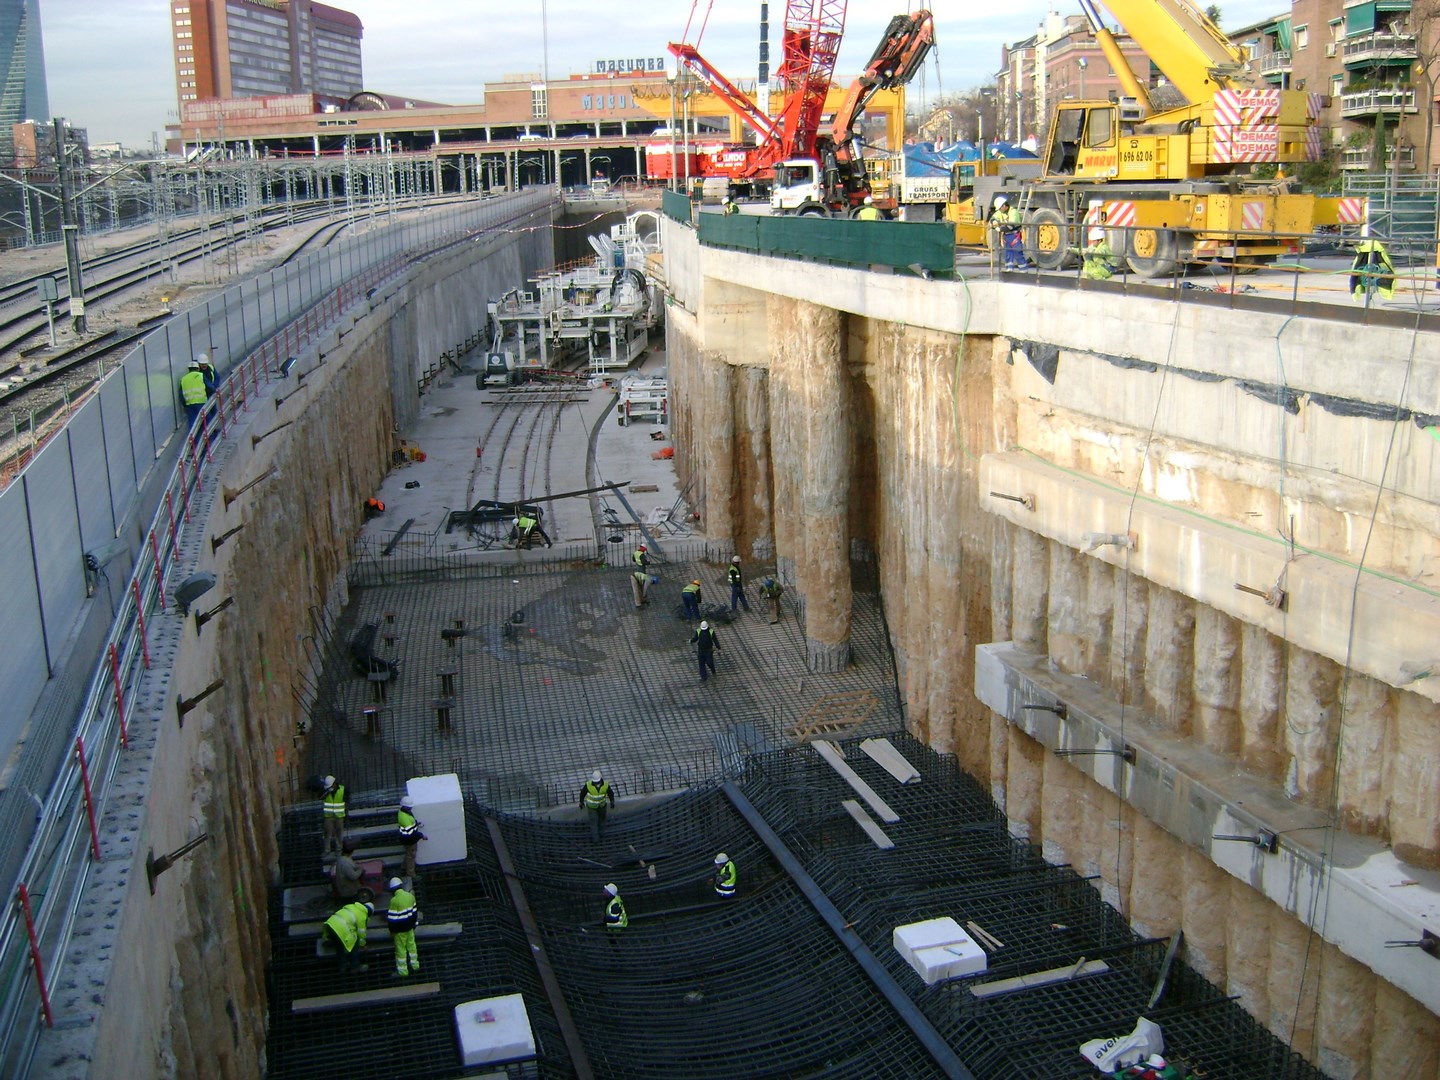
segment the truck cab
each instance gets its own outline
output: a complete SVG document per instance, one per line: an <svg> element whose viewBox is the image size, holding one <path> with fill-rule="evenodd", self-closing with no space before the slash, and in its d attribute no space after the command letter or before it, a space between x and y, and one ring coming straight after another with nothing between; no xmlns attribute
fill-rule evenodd
<svg viewBox="0 0 1440 1080"><path fill-rule="evenodd" d="M813 159L800 158L783 161L775 166L775 177L770 196L771 213L825 216L830 212L823 189L821 164Z"/></svg>
<svg viewBox="0 0 1440 1080"><path fill-rule="evenodd" d="M770 198L771 214L794 214L804 216L846 216L854 206L858 206L869 191L863 168L848 168L837 161L832 153L827 153L825 162L815 158L791 158L776 164Z"/></svg>

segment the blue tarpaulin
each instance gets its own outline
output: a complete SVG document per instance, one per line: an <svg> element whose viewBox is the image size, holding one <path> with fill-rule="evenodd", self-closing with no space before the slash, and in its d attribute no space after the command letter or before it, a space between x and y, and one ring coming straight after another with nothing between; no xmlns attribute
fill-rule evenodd
<svg viewBox="0 0 1440 1080"><path fill-rule="evenodd" d="M958 161L973 161L979 158L980 152L976 144L966 141L961 141L939 149L929 142L905 145L905 175L912 177L931 176L948 176L954 163ZM990 158L1023 159L1033 159L1037 156L1032 152L1014 144L1001 142L986 142L985 151Z"/></svg>

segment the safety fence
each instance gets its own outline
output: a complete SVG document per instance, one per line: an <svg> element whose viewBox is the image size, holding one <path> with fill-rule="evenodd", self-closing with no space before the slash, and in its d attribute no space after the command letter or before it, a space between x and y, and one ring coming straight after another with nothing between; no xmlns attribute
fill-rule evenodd
<svg viewBox="0 0 1440 1080"><path fill-rule="evenodd" d="M668 190L663 190L662 195L662 210L664 214L673 220L682 224L690 224L692 220L692 203L688 196L682 193Z"/></svg>
<svg viewBox="0 0 1440 1080"><path fill-rule="evenodd" d="M1302 305L1318 317L1414 325L1418 313L1425 321L1436 317L1425 313L1440 306L1440 277L1435 236L1382 235L1373 231L1369 237L1347 237L1334 234L1266 234L1271 245L1290 247L1296 254L1264 257L1225 253L1205 258L1176 256L1139 274L1127 253L1156 244L1154 230L1106 225L1104 251L1100 251L1075 227L1057 231L1059 243L1045 253L1036 252L1032 236L1027 236L1024 260L1016 252L1008 260L1001 246L961 248L956 260L956 276L967 281L995 279L1061 288L1122 286L1191 301L1220 303L1228 307L1260 310L1269 307L1291 313ZM1047 264L1041 267L1030 260L1039 257Z"/></svg>
<svg viewBox="0 0 1440 1080"><path fill-rule="evenodd" d="M945 223L870 221L812 216L770 216L705 212L697 218L700 243L781 258L803 258L834 265L906 269L919 276L948 275L954 270L955 232L952 225Z"/></svg>
<svg viewBox="0 0 1440 1080"><path fill-rule="evenodd" d="M147 672L186 624L169 617L180 564L194 564L198 500L212 494L212 440L224 438L271 380L287 376L291 357L320 341L352 307L417 259L487 230L501 230L551 206L549 192L489 201L417 222L404 222L240 284L152 335L103 381L95 396L0 499L0 538L12 553L6 587L34 605L38 643L25 659L43 680L57 671L44 631L63 636L77 616L55 629L46 617L42 543L81 569L77 609L106 583L108 562L129 553L134 570L112 600L113 614L96 643L78 710L53 709L46 728L33 725L13 781L0 801L11 903L0 912L0 1075L19 1077L29 1072L42 1027L56 1024L50 989L66 979L67 954L85 888L105 858L98 826L122 760L151 746L160 724L184 712L208 691L159 710L140 701ZM224 374L203 420L187 431L174 393L175 377L192 356L205 349ZM11 668L0 673L11 717L26 718L42 690L26 685ZM0 592L0 613L15 652L22 652L32 628L16 617L16 598ZM123 545L122 512L133 517L142 493L156 501L147 524ZM88 532L78 508L103 497L107 511L104 529ZM89 412L98 432L94 446L72 436ZM110 451L124 444L123 506ZM174 463L162 484L151 483L149 464ZM28 590L14 581L16 563L30 573ZM78 684L87 660L75 657L70 682ZM66 512L73 519L65 530L53 527ZM132 394L143 397L139 408L126 408Z"/></svg>

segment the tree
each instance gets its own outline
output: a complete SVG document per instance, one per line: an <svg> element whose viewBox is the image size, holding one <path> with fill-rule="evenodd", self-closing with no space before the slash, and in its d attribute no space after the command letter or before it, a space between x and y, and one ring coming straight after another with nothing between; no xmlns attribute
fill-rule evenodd
<svg viewBox="0 0 1440 1080"><path fill-rule="evenodd" d="M1424 139L1424 160L1421 166L1427 174L1431 171L1435 121L1435 110L1433 104L1435 98L1437 67L1440 63L1440 0L1413 0L1408 18L1409 31L1415 34L1417 62L1414 69L1419 78L1418 91L1424 95L1419 104L1425 118Z"/></svg>
<svg viewBox="0 0 1440 1080"><path fill-rule="evenodd" d="M1220 7L1214 3L1205 8L1204 13L1206 17L1218 27L1220 26L1222 14Z"/></svg>

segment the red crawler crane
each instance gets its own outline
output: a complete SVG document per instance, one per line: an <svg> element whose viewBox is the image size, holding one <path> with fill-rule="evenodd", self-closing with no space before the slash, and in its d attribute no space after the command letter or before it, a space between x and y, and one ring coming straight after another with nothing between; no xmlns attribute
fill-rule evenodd
<svg viewBox="0 0 1440 1080"><path fill-rule="evenodd" d="M775 76L787 92L784 110L774 119L761 112L749 98L706 60L693 44L671 43L668 50L756 131L759 142L746 150L744 164L730 174L751 180L771 175L776 164L788 158L813 155L843 33L847 0L788 0L782 35L782 57ZM693 0L691 17L692 23L699 0Z"/></svg>

